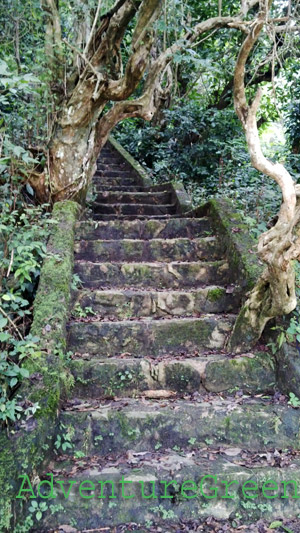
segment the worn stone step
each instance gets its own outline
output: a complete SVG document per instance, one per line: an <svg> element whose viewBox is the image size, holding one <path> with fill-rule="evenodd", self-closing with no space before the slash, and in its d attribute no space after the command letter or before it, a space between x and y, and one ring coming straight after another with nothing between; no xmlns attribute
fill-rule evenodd
<svg viewBox="0 0 300 533"><path fill-rule="evenodd" d="M108 185L105 190L114 192L124 192L128 193L133 192L142 192L147 193L167 191L168 192L173 192L172 184L168 182L161 184L154 185L150 187L144 187L142 183L139 182L139 184L130 186L131 185L123 186L112 186ZM93 187L95 192L103 192L104 187L95 180L94 179Z"/></svg>
<svg viewBox="0 0 300 533"><path fill-rule="evenodd" d="M104 154L104 155L100 157L97 161L97 163L108 165L112 164L120 164L120 165L124 163L124 160L121 155L111 154Z"/></svg>
<svg viewBox="0 0 300 533"><path fill-rule="evenodd" d="M87 398L135 397L146 391L167 391L183 394L196 392L203 394L210 392L224 393L239 390L250 393L268 393L274 391L276 379L274 362L272 357L265 353L251 354L230 358L230 356L216 354L202 357L176 359L168 358L157 362L151 359L113 358L107 360L89 359L72 359L69 368L75 379L75 383L71 393L72 397Z"/></svg>
<svg viewBox="0 0 300 533"><path fill-rule="evenodd" d="M209 531L211 520L207 524L205 519L211 518L220 519L218 531L224 531L222 520L227 520L228 531L235 529L235 524L243 524L241 531L257 533L268 530L261 523L253 524L263 518L271 524L276 519L290 519L299 515L299 501L295 487L300 485L300 466L297 457L292 465L291 457L286 467L270 466L266 460L256 463L254 454L239 452L225 447L221 450L182 452L171 450L167 453L158 451L151 455L145 450L140 454L133 452L127 455L109 456L104 460L95 461L86 456L80 459L54 463L50 466L55 473L54 484L55 499L47 501L55 507L43 514L42 525L46 531L58 531L61 524L72 526L72 531L113 531L115 526L121 526L121 531L160 531L164 532L187 531ZM41 488L44 498L50 493L45 484ZM279 527L276 531L293 530ZM50 480L47 469L44 478ZM211 525L211 532L216 531L215 527ZM244 456L249 457L247 463Z"/></svg>
<svg viewBox="0 0 300 533"><path fill-rule="evenodd" d="M106 191L97 194L95 201L97 203L116 204L116 203L120 204L124 203L131 204L129 203L136 204L170 204L172 199L171 193L166 191L149 193L147 192L110 192Z"/></svg>
<svg viewBox="0 0 300 533"><path fill-rule="evenodd" d="M97 169L97 175L110 178L110 177L115 178L136 178L136 176L133 170L124 170L120 167L116 170L112 170L110 166L109 167L109 168L105 170L101 170Z"/></svg>
<svg viewBox="0 0 300 533"><path fill-rule="evenodd" d="M124 170L133 172L132 168L130 166L127 162L120 163L116 163L104 164L101 160L97 162L97 170L101 171L110 170Z"/></svg>
<svg viewBox="0 0 300 533"><path fill-rule="evenodd" d="M163 215L176 213L177 209L176 204L157 205L139 204L122 204L118 203L114 204L106 204L95 202L93 204L93 210L95 214L108 215L149 215Z"/></svg>
<svg viewBox="0 0 300 533"><path fill-rule="evenodd" d="M119 185L112 186L108 185L100 185L95 182L93 184L93 190L95 194L101 193L104 192L135 192L147 192L146 188L140 185L125 185L127 186Z"/></svg>
<svg viewBox="0 0 300 533"><path fill-rule="evenodd" d="M300 423L299 412L291 407L271 404L253 399L242 403L236 398L222 399L215 396L211 402L182 400L147 400L125 398L108 403L102 403L96 408L88 407L82 413L75 404L75 410L62 411L60 421L65 427L74 428L73 444L75 450L81 450L87 455L104 455L130 450L138 452L173 449L187 449L191 443L195 449L211 446L229 446L247 449L252 451L294 448L298 451Z"/></svg>
<svg viewBox="0 0 300 533"><path fill-rule="evenodd" d="M208 260L221 258L218 244L215 237L201 237L193 240L181 238L175 239L162 239L160 238L147 240L133 239L109 240L87 240L77 241L75 245L76 258L94 261L125 261L129 262L148 261L170 262L183 260L185 261Z"/></svg>
<svg viewBox="0 0 300 533"><path fill-rule="evenodd" d="M77 224L76 235L76 240L119 239L142 239L144 240L156 238L168 239L175 238L196 238L210 235L212 232L210 221L206 216L202 218L176 218L164 220L136 220L130 221L126 220L101 221L95 221L81 222Z"/></svg>
<svg viewBox="0 0 300 533"><path fill-rule="evenodd" d="M149 215L145 214L141 215L137 214L126 215L116 214L109 214L111 215L95 213L94 212L92 220L110 221L111 220L169 220L174 218L178 218L182 217L182 213L154 215Z"/></svg>
<svg viewBox="0 0 300 533"><path fill-rule="evenodd" d="M125 178L117 177L104 177L96 174L93 179L93 183L96 187L105 187L118 186L116 187L123 186L131 186L140 185L140 181L136 178L131 177L133 178L123 177Z"/></svg>
<svg viewBox="0 0 300 533"><path fill-rule="evenodd" d="M92 308L93 312L99 316L104 317L111 317L121 319L127 319L145 317L160 317L177 316L181 317L196 316L205 313L224 313L237 312L239 308L241 299L241 294L238 287L230 287L227 289L223 286L209 286L189 291L169 291L121 289L101 290L82 290L78 292L74 301L74 309L79 306L82 310L87 307Z"/></svg>
<svg viewBox="0 0 300 533"><path fill-rule="evenodd" d="M69 349L77 353L93 355L100 358L105 357L110 357L126 353L136 357L150 356L157 357L167 354L191 354L203 351L223 349L227 337L234 321L234 316L207 315L200 318L192 318L156 320L143 319L137 320L90 322L71 322L68 327L69 331L68 335Z"/></svg>
<svg viewBox="0 0 300 533"><path fill-rule="evenodd" d="M159 263L148 262L138 263L100 263L84 261L75 261L75 271L79 276L84 286L89 287L151 287L159 289L192 288L200 287L205 284L214 283L220 284L229 282L230 278L230 271L228 263L225 260L202 262L181 262Z"/></svg>

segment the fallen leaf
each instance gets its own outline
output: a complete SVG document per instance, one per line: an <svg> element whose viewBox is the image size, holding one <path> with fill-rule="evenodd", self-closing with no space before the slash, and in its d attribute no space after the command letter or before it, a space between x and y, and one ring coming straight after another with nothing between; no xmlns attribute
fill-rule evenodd
<svg viewBox="0 0 300 533"><path fill-rule="evenodd" d="M235 456L240 454L242 450L239 448L228 448L224 450L225 455L230 456Z"/></svg>
<svg viewBox="0 0 300 533"><path fill-rule="evenodd" d="M148 390L143 393L146 398L153 399L168 398L172 397L176 395L176 393L172 391L162 390Z"/></svg>

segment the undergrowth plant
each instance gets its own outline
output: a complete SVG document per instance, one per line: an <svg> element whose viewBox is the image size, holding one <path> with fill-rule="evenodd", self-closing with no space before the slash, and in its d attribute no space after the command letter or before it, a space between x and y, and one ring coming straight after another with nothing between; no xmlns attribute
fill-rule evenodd
<svg viewBox="0 0 300 533"><path fill-rule="evenodd" d="M38 165L33 153L24 148L28 135L34 136L33 127L37 126L35 134L38 142L37 133L42 127L31 119L38 101L45 99L46 85L25 69L18 72L8 53L5 60L0 58L0 107L1 111L0 128L0 304L0 422L5 425L18 419L22 416L32 414L38 409L38 405L19 401L18 389L22 381L29 378L28 371L23 363L28 358L37 358L41 354L37 338L30 335L30 329L33 302L38 282L42 262L46 252L46 244L52 222L48 205L38 206L35 201L34 192L26 182L27 172ZM37 120L42 117L38 113Z"/></svg>
<svg viewBox="0 0 300 533"><path fill-rule="evenodd" d="M22 367L22 363L27 357L34 358L39 357L38 338L34 337L29 334L32 312L32 305L38 282L42 261L46 253L46 242L52 221L49 214L45 211L45 207L28 206L24 200L20 190L12 180L11 187L8 195L6 185L0 185L0 192L3 203L0 218L0 348L0 418L5 423L18 419L26 409L18 404L18 399L15 394L22 380L29 377L28 369ZM32 405L31 412L35 411L37 407Z"/></svg>

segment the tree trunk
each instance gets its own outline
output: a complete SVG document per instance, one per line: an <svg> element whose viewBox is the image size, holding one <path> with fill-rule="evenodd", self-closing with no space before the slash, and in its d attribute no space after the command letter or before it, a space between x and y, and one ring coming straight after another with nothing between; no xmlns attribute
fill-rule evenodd
<svg viewBox="0 0 300 533"><path fill-rule="evenodd" d="M235 108L243 126L251 159L252 164L256 169L275 180L279 186L282 194L282 204L276 225L259 237L258 255L266 265L265 270L250 294L236 322L229 344L230 350L238 353L250 348L258 341L267 323L271 318L290 313L296 306L295 279L294 269L292 261L300 255L300 240L295 233L295 228L299 222L300 208L297 204L297 187L287 170L279 163L275 164L265 158L262 152L258 132L256 116L261 96L260 88L251 105L247 103L245 91L245 66L250 53L265 23L268 6L264 0L260 0L260 14L251 31L246 38L240 51L236 66L234 80L234 94Z"/></svg>

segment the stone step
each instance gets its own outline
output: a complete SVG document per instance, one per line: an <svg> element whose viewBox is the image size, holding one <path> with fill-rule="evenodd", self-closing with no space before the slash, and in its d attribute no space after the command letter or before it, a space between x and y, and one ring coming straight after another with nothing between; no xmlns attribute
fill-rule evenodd
<svg viewBox="0 0 300 533"><path fill-rule="evenodd" d="M113 192L105 191L98 194L94 202L104 204L121 204L125 203L130 204L160 204L170 204L172 199L171 193L167 191L161 192L154 192L150 194L147 192Z"/></svg>
<svg viewBox="0 0 300 533"><path fill-rule="evenodd" d="M209 286L190 291L168 291L120 289L102 290L84 290L78 291L74 303L75 308L79 306L80 309L91 308L97 316L105 318L118 318L119 320L146 317L156 317L160 318L174 316L182 317L195 316L205 313L234 313L238 311L241 299L240 289L231 286L227 289L222 286Z"/></svg>
<svg viewBox="0 0 300 533"><path fill-rule="evenodd" d="M68 332L69 350L81 354L88 354L99 358L116 356L125 353L134 357L142 357L146 356L157 357L170 354L176 355L193 354L205 351L223 349L228 335L231 330L235 316L206 315L200 318L186 318L180 319L176 318L156 320L143 319L118 321L70 322L68 326Z"/></svg>
<svg viewBox="0 0 300 533"><path fill-rule="evenodd" d="M124 177L125 178L117 177L104 177L96 174L93 179L93 183L97 190L97 187L108 187L115 186L113 187L126 186L131 186L140 185L140 181L136 178L132 178Z"/></svg>
<svg viewBox="0 0 300 533"><path fill-rule="evenodd" d="M118 193L124 192L128 193L129 192L147 192L147 190L145 187L138 185L126 185L128 186L118 185L113 186L107 185L100 185L95 182L93 184L93 190L96 194L104 192L120 192Z"/></svg>
<svg viewBox="0 0 300 533"><path fill-rule="evenodd" d="M133 172L132 168L130 166L127 162L120 163L116 163L104 164L101 160L97 162L97 170L101 171L110 170L124 170Z"/></svg>
<svg viewBox="0 0 300 533"><path fill-rule="evenodd" d="M212 394L210 401L192 401L179 399L171 400L121 399L108 402L96 402L96 407L88 403L86 407L75 401L75 405L70 402L71 410L62 411L60 417L61 424L67 428L74 428L72 442L75 450L79 450L90 456L111 454L130 451L139 452L154 452L158 449L163 451L175 449L179 451L191 448L198 449L219 446L237 447L253 451L284 450L291 448L299 450L299 440L300 420L298 410L285 405L278 405L250 398L244 401L239 398L230 398L224 399Z"/></svg>
<svg viewBox="0 0 300 533"><path fill-rule="evenodd" d="M81 222L77 224L76 235L76 240L119 239L142 239L144 240L156 238L168 239L175 238L196 238L206 236L212 233L210 222L206 216L202 218L176 218L164 220L154 219L156 220L135 220L131 221L125 220L114 220L109 222L103 221L94 221Z"/></svg>
<svg viewBox="0 0 300 533"><path fill-rule="evenodd" d="M124 162L124 158L123 160L122 156L114 154L105 154L97 160L97 164L103 164L107 165L114 164L122 165Z"/></svg>
<svg viewBox="0 0 300 533"><path fill-rule="evenodd" d="M176 213L177 209L176 204L157 205L139 204L131 204L133 203L125 204L118 203L114 204L106 204L94 202L93 205L93 210L95 214L106 215L113 215L117 216L122 215L141 215L145 216L152 215L161 215L172 214Z"/></svg>
<svg viewBox="0 0 300 533"><path fill-rule="evenodd" d="M300 483L300 470L299 459L290 457L285 466L271 466L264 457L259 464L253 454L224 447L203 451L187 451L183 453L173 450L166 453L158 451L152 454L145 450L141 453L132 452L115 456L110 455L105 459L96 461L88 457L50 464L55 474L53 486L55 498L47 501L45 497L49 494L49 487L41 486L44 501L53 505L53 509L46 511L39 525L45 531L80 531L89 532L114 531L163 532L212 531L234 531L236 524L245 524L236 530L255 533L267 531L261 520L266 520L269 525L277 519L289 519L299 515L299 501L295 489ZM299 531L294 529L277 527L268 531ZM43 478L50 480L47 469ZM220 521L217 525L212 516Z"/></svg>
<svg viewBox="0 0 300 533"><path fill-rule="evenodd" d="M105 214L93 213L93 220L95 221L100 220L98 221L123 220L168 220L182 217L182 213L169 214L161 215L148 215L144 214L144 215L133 214L129 215L111 214L109 215ZM189 215L184 215L187 216Z"/></svg>
<svg viewBox="0 0 300 533"><path fill-rule="evenodd" d="M253 394L262 393L268 393L274 391L276 379L274 361L267 353L259 353L231 358L225 355L216 354L202 357L176 359L168 358L157 362L150 359L112 358L108 360L88 359L74 359L70 361L69 368L75 379L75 384L71 392L71 396L87 399L92 398L136 397L146 391L161 393L161 391L180 394L195 393L204 394L208 392L221 393L239 390Z"/></svg>
<svg viewBox="0 0 300 533"><path fill-rule="evenodd" d="M154 185L150 187L144 187L139 181L139 185L127 186L111 186L109 185L105 188L96 181L95 180L93 185L95 192L103 192L103 190L110 192L110 191L115 192L120 192L120 193L124 192L128 193L133 192L142 192L151 194L153 192L161 192L165 191L169 192L173 192L173 190L170 182L168 182L161 184Z"/></svg>
<svg viewBox="0 0 300 533"><path fill-rule="evenodd" d="M223 260L210 262L181 262L159 263L100 263L84 261L75 261L75 271L79 276L84 286L89 287L119 287L123 288L128 287L150 287L160 289L193 288L204 286L204 284L215 283L221 284L230 282L230 271L228 263Z"/></svg>
<svg viewBox="0 0 300 533"><path fill-rule="evenodd" d="M131 178L135 179L137 177L136 176L133 170L123 170L120 166L118 170L111 170L110 165L109 168L105 171L97 169L97 175L109 178Z"/></svg>
<svg viewBox="0 0 300 533"><path fill-rule="evenodd" d="M75 249L76 259L81 259L93 261L107 261L118 262L123 261L130 262L147 261L170 262L183 260L188 261L220 259L219 247L215 237L201 237L193 240L181 238L175 239L152 239L148 240L132 239L110 240L84 240L75 242Z"/></svg>

